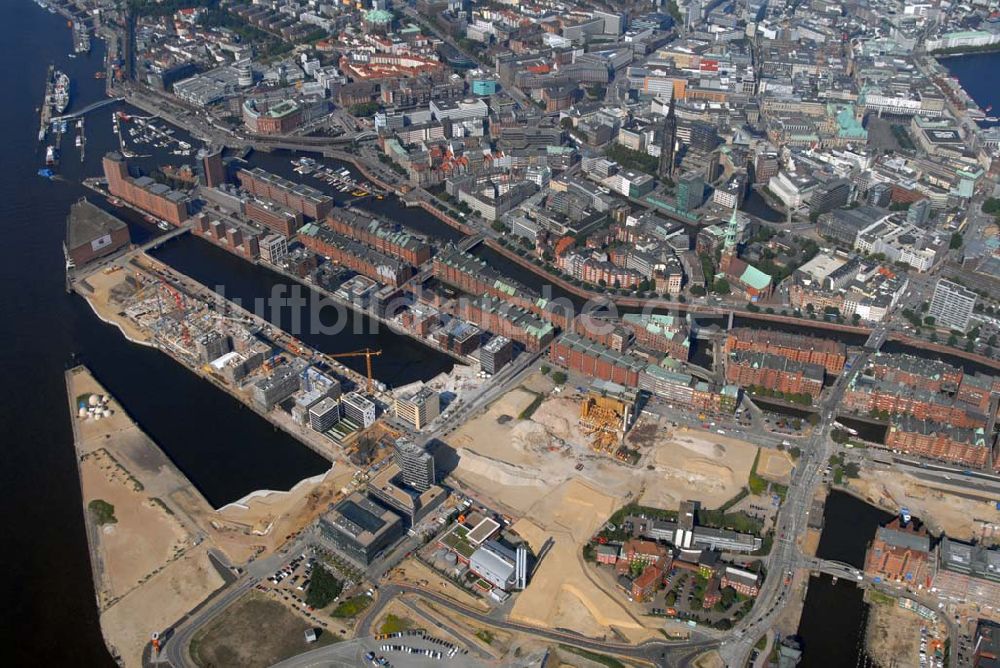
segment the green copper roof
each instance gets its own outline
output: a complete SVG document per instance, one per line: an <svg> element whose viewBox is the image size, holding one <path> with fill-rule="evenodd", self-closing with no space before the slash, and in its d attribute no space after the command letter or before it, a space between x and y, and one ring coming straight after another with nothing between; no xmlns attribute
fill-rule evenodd
<svg viewBox="0 0 1000 668"><path fill-rule="evenodd" d="M757 290L765 290L771 284L772 280L771 276L750 265L749 264L740 278L740 282Z"/></svg>

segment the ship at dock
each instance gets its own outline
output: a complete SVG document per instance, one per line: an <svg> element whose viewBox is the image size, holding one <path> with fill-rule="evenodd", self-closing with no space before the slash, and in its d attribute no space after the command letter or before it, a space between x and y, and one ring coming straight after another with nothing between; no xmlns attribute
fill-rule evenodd
<svg viewBox="0 0 1000 668"><path fill-rule="evenodd" d="M64 113L69 106L71 81L68 75L58 70L54 74L54 84L51 97L51 105L55 114L60 115Z"/></svg>

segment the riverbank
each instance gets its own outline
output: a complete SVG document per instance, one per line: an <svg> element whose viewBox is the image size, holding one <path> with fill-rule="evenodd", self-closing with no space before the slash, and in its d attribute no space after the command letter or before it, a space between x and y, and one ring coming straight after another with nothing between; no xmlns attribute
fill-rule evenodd
<svg viewBox="0 0 1000 668"><path fill-rule="evenodd" d="M95 593L101 629L108 649L126 666L140 666L142 653L151 632L162 632L222 586L229 575L227 564L243 564L279 549L287 536L299 532L339 497L339 490L349 483L352 472L349 467L301 481L288 492L258 491L217 511L84 366L76 366L64 374Z"/></svg>
<svg viewBox="0 0 1000 668"><path fill-rule="evenodd" d="M141 652L150 633L162 629L224 583L222 577L208 561L208 547L193 515L212 512L206 500L110 396L85 367L75 367L65 373L67 393L95 591L103 636L111 653L127 665L141 665ZM100 414L79 415L79 404L89 405L91 396L104 397Z"/></svg>
<svg viewBox="0 0 1000 668"><path fill-rule="evenodd" d="M176 343L165 339L154 331L143 328L135 319L130 318L119 299L119 293L127 289L125 276L143 276L146 285L157 285L170 272L172 280L187 293L197 295L206 304L213 304L220 298L201 284L141 252L127 262L128 271L106 273L102 271L80 279L74 283L74 288L86 301L101 320L117 327L129 341L156 348L201 379L206 381L238 400L244 405L332 463L344 460L340 447L325 437L292 421L284 412L274 410L267 412L260 410L250 399L247 391L234 387L195 359L181 354ZM230 315L263 326L269 325L252 313L231 302L226 302ZM363 386L367 380L333 360L328 360L331 365L358 386ZM286 348L285 353L319 359L323 355L296 343L299 352L291 352ZM274 338L276 344L281 337L290 342L294 339L280 330Z"/></svg>

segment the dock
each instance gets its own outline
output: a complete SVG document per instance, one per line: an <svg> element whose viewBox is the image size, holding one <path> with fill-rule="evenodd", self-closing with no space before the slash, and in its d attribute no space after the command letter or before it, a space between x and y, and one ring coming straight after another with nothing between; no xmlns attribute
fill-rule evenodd
<svg viewBox="0 0 1000 668"><path fill-rule="evenodd" d="M54 65L50 65L47 70L43 100L40 109L40 124L38 138L38 142L44 142L51 118L51 109L50 102L53 91L53 81Z"/></svg>

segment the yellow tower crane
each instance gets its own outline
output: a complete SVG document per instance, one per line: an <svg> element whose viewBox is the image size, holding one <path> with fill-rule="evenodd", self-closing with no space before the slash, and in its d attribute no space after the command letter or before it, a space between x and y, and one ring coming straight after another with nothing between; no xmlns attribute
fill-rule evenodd
<svg viewBox="0 0 1000 668"><path fill-rule="evenodd" d="M327 353L326 356L332 358L344 358L365 356L366 360L367 377L368 383L367 392L370 396L372 393L373 380L372 369L372 357L378 356L382 354L382 350L372 350L368 348L358 351L343 353Z"/></svg>

